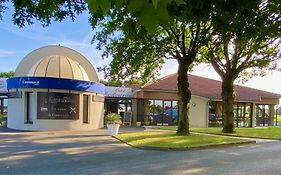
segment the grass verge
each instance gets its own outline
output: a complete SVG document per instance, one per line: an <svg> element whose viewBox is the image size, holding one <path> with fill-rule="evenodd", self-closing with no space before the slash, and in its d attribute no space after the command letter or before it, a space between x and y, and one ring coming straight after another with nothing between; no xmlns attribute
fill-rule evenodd
<svg viewBox="0 0 281 175"><path fill-rule="evenodd" d="M116 138L132 146L140 148L144 148L175 149L184 149L213 146L244 143L249 143L248 141L236 138L229 138L218 136L211 136L199 134L192 134L189 136L179 136L174 132L169 131L165 132L149 131L142 131L144 132L140 132L121 134L117 135Z"/></svg>
<svg viewBox="0 0 281 175"><path fill-rule="evenodd" d="M256 138L275 139L281 139L281 127L261 127L257 128L235 128L235 133L231 134L226 133L222 133L222 128L194 128L190 129L190 131L197 132L208 133L212 134L227 135L233 136L250 137ZM153 129L172 130L176 131L178 127L174 126L154 126L149 128Z"/></svg>

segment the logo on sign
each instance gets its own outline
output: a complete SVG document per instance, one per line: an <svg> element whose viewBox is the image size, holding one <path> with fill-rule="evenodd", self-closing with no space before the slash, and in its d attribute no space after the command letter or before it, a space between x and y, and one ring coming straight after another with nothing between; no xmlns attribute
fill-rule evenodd
<svg viewBox="0 0 281 175"><path fill-rule="evenodd" d="M22 84L29 85L39 86L39 81L25 80L24 81L23 79Z"/></svg>

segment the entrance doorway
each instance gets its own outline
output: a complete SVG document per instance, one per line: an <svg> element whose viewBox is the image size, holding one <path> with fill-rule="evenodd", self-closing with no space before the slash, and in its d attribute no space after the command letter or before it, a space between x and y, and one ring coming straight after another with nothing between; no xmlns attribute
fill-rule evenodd
<svg viewBox="0 0 281 175"><path fill-rule="evenodd" d="M107 115L109 113L118 113L122 118L122 122L124 117L125 112L132 112L132 101L131 99L109 98L107 99L105 99L105 115Z"/></svg>

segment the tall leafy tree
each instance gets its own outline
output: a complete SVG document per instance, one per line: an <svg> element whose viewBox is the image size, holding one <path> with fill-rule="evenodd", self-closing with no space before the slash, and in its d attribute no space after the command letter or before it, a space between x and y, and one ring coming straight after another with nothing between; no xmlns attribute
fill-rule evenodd
<svg viewBox="0 0 281 175"><path fill-rule="evenodd" d="M97 27L100 31L94 37L94 41L99 40L98 49L104 49L104 56L112 55L113 59L109 67L100 68L106 72L106 75L115 79L136 78L145 81L152 79L163 63L165 58L172 59L176 59L178 63L178 80L179 110L178 128L177 135L189 135L189 122L188 107L191 97L191 93L189 89L188 76L188 71L194 62L199 61L197 58L198 50L207 43L206 40L211 37L211 26L209 22L210 12L212 8L212 1L196 1L157 1L157 7L151 1L127 1L121 4L111 4L113 8L109 11L105 10L101 7L99 8L89 6L94 10L94 14L91 20L92 26ZM96 15L100 12L101 15Z"/></svg>
<svg viewBox="0 0 281 175"><path fill-rule="evenodd" d="M234 81L239 77L243 77L245 78L257 75L263 74L266 68L274 68L274 64L276 60L280 59L281 29L280 31L281 21L281 7L280 2L274 0L263 1L257 0L247 1L233 0L231 1L225 1L222 3L217 5L213 12L212 21L214 35L209 43L207 50L203 49L204 55L209 61L220 76L222 80L223 119L223 132L230 133L234 133L234 117L233 108L235 97Z"/></svg>

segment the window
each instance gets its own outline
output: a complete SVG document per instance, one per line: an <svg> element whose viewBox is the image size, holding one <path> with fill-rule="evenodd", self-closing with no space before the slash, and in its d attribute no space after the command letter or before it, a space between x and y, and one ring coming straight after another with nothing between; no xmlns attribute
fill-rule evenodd
<svg viewBox="0 0 281 175"><path fill-rule="evenodd" d="M83 123L89 123L89 95L83 95Z"/></svg>
<svg viewBox="0 0 281 175"><path fill-rule="evenodd" d="M26 119L25 123L32 124L33 122L33 116L35 104L34 98L32 97L34 97L34 93L30 92L26 92Z"/></svg>
<svg viewBox="0 0 281 175"><path fill-rule="evenodd" d="M149 118L148 118L151 125L172 125L177 123L178 113L178 103L177 101L173 101L155 100L149 100Z"/></svg>

